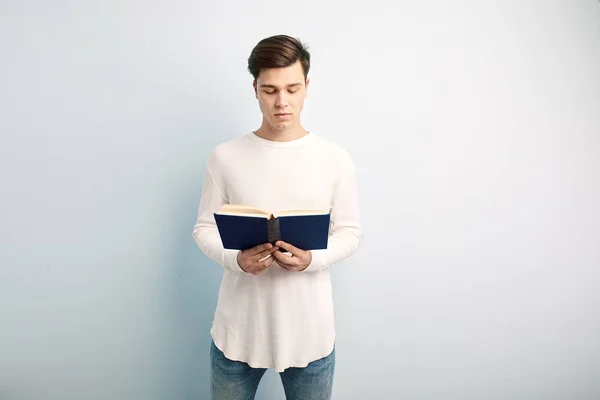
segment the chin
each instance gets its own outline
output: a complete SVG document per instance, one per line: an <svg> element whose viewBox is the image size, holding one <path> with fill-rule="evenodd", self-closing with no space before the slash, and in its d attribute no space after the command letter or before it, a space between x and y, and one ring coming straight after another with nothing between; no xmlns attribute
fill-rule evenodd
<svg viewBox="0 0 600 400"><path fill-rule="evenodd" d="M279 123L275 123L271 124L274 130L281 130L285 129L288 125L289 124L283 123L277 122Z"/></svg>

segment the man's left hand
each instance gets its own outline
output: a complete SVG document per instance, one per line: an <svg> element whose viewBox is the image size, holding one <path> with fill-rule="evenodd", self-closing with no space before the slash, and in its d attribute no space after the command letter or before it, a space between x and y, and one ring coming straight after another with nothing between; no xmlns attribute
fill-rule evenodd
<svg viewBox="0 0 600 400"><path fill-rule="evenodd" d="M312 260L312 254L310 250L302 250L288 243L281 241L277 241L275 245L281 249L272 253L278 264L285 269L289 271L296 272L302 271L308 267ZM282 250L291 253L291 256L282 253Z"/></svg>

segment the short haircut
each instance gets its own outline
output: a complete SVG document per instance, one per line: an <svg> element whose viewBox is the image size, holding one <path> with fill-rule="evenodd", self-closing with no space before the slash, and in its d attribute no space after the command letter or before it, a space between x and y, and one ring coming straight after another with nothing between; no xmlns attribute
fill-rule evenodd
<svg viewBox="0 0 600 400"><path fill-rule="evenodd" d="M248 70L253 76L256 82L262 69L287 67L295 63L299 60L303 69L305 79L306 81L310 67L310 55L306 46L299 40L286 35L276 35L261 40L253 49L248 60Z"/></svg>

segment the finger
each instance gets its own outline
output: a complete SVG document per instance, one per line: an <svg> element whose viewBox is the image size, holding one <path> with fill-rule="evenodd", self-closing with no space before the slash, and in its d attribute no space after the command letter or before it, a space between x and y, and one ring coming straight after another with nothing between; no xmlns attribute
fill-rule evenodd
<svg viewBox="0 0 600 400"><path fill-rule="evenodd" d="M259 263L265 260L272 255L272 253L278 250L278 247L273 247L273 248L265 250L251 257L250 260L253 262L257 262Z"/></svg>
<svg viewBox="0 0 600 400"><path fill-rule="evenodd" d="M272 257L258 264L254 272L253 273L254 275L258 275L263 272L267 270L272 264L274 261L274 259Z"/></svg>
<svg viewBox="0 0 600 400"><path fill-rule="evenodd" d="M275 260L273 256L272 258L272 255L269 255L268 258L264 258L266 259L256 264L258 268L264 269L269 267L274 261Z"/></svg>
<svg viewBox="0 0 600 400"><path fill-rule="evenodd" d="M282 267L288 271L294 272L302 270L301 269L301 267L297 265L282 265L280 264Z"/></svg>
<svg viewBox="0 0 600 400"><path fill-rule="evenodd" d="M294 256L291 252L287 251L284 249L280 249L281 254L291 258L292 257Z"/></svg>
<svg viewBox="0 0 600 400"><path fill-rule="evenodd" d="M257 262L260 263L268 259L269 258L273 257L272 256L271 254L267 254L267 255L258 260Z"/></svg>
<svg viewBox="0 0 600 400"><path fill-rule="evenodd" d="M254 265L251 269L251 273L254 275L258 275L266 268L261 264L256 264L258 265Z"/></svg>
<svg viewBox="0 0 600 400"><path fill-rule="evenodd" d="M292 245L288 243L281 241L277 241L275 245L289 252L294 256L299 257L301 254L301 250Z"/></svg>
<svg viewBox="0 0 600 400"><path fill-rule="evenodd" d="M281 252L281 250L278 250L273 252L273 256L279 263L293 265L296 261L298 259L292 256L289 256Z"/></svg>
<svg viewBox="0 0 600 400"><path fill-rule="evenodd" d="M276 260L272 257L270 258L265 261L266 265L265 269L270 267L275 261Z"/></svg>
<svg viewBox="0 0 600 400"><path fill-rule="evenodd" d="M263 243L265 244L258 245L252 248L246 250L249 254L254 255L255 255L262 252L263 251L268 250L274 247L271 243Z"/></svg>
<svg viewBox="0 0 600 400"><path fill-rule="evenodd" d="M295 257L286 255L281 252L279 250L272 253L273 255L280 265L284 264L288 266L293 266L298 264L299 263L299 259Z"/></svg>

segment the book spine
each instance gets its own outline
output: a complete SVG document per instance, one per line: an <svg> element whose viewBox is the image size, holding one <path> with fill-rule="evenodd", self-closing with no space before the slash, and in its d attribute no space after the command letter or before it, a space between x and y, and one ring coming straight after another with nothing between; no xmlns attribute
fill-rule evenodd
<svg viewBox="0 0 600 400"><path fill-rule="evenodd" d="M280 230L279 219L277 218L275 219L269 219L267 222L267 226L268 242L274 245L277 240L280 240L281 236Z"/></svg>

